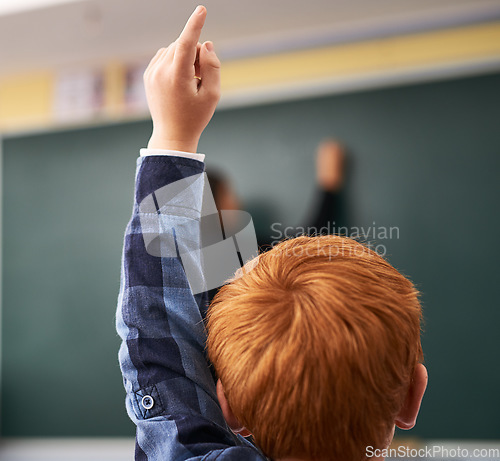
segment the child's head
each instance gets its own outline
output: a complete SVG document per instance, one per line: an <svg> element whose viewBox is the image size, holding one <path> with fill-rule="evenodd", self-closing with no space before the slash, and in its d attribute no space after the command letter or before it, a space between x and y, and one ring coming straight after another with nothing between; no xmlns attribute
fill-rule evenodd
<svg viewBox="0 0 500 461"><path fill-rule="evenodd" d="M392 436L395 422L405 429L413 425L425 386L423 382L416 390L409 386L422 359L420 339L421 310L417 291L413 284L376 253L354 240L333 236L288 239L247 264L244 274L221 289L211 306L208 319L208 351L223 387L222 405L227 418L237 420L252 433L256 442L266 455L275 459L293 456L298 458L320 460L324 459L355 460L364 459L366 447L384 448ZM420 372L420 382L426 377Z"/></svg>

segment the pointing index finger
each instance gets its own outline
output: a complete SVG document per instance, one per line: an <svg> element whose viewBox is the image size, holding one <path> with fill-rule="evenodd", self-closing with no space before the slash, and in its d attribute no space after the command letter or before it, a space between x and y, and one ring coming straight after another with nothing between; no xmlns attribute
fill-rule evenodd
<svg viewBox="0 0 500 461"><path fill-rule="evenodd" d="M196 59L197 47L206 16L206 8L201 5L197 7L188 20L183 30L176 41L176 47L174 59L182 69L191 71L191 67L193 67Z"/></svg>

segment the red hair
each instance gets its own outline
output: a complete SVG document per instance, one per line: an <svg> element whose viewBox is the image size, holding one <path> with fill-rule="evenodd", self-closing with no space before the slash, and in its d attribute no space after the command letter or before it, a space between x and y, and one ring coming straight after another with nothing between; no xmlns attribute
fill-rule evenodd
<svg viewBox="0 0 500 461"><path fill-rule="evenodd" d="M413 284L379 255L355 240L336 236L302 237L282 242L246 265L242 275L222 288L210 306L207 323L209 356L223 385L228 402L239 421L253 433L255 441L267 456L274 459L291 456L317 460L333 459L350 461L364 459L366 446L383 447L402 403L416 364L423 359L420 338L421 308L418 299L418 293Z"/></svg>

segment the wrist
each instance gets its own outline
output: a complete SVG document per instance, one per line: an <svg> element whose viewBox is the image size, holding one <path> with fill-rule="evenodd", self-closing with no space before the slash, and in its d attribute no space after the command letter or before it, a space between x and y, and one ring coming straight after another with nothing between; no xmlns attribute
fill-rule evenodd
<svg viewBox="0 0 500 461"><path fill-rule="evenodd" d="M182 140L184 139L175 139L169 136L160 134L153 132L147 146L150 149L159 149L172 150L191 153L197 153L198 143L199 139L197 138Z"/></svg>

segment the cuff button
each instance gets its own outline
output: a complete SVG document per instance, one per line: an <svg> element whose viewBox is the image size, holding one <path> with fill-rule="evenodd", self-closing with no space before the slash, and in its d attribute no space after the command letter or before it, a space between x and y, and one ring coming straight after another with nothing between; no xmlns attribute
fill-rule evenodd
<svg viewBox="0 0 500 461"><path fill-rule="evenodd" d="M154 402L153 398L149 395L147 395L143 397L141 402L144 409L148 410L150 409L154 406Z"/></svg>

